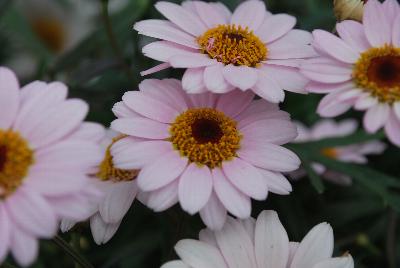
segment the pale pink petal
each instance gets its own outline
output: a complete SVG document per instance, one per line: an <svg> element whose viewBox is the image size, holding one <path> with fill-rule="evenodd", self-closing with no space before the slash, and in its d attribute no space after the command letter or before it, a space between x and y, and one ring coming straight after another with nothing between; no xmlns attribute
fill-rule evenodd
<svg viewBox="0 0 400 268"><path fill-rule="evenodd" d="M224 67L224 65L223 64L218 62L217 64L209 66L206 67L204 71L204 83L208 90L215 93L225 93L230 91L234 89L234 86L230 85L225 79L222 72Z"/></svg>
<svg viewBox="0 0 400 268"><path fill-rule="evenodd" d="M273 103L278 103L283 101L285 96L283 89L281 87L275 79L265 72L263 71L259 71L258 74L258 80L254 87L253 86L253 91L262 98Z"/></svg>
<svg viewBox="0 0 400 268"><path fill-rule="evenodd" d="M304 45L310 45L313 39L312 35L310 32L303 30L297 29L293 29L289 31L284 35L275 41L270 44L268 44L268 47L276 42L280 45L286 44L290 44L299 46Z"/></svg>
<svg viewBox="0 0 400 268"><path fill-rule="evenodd" d="M193 107L199 108L202 107L214 107L219 95L211 93L212 92L204 92L206 93L197 94L193 94L189 95L189 99L190 97L192 104L193 102Z"/></svg>
<svg viewBox="0 0 400 268"><path fill-rule="evenodd" d="M232 160L223 162L222 167L224 173L231 183L243 193L257 200L266 200L268 193L268 189L266 184L262 176L254 166L244 161L239 158L235 158Z"/></svg>
<svg viewBox="0 0 400 268"><path fill-rule="evenodd" d="M55 213L45 199L32 191L29 191L22 187L20 187L17 192L9 197L6 201L5 205L8 213L12 218L14 223L26 232L32 235L45 238L49 238L55 235L58 227L57 224L57 219Z"/></svg>
<svg viewBox="0 0 400 268"><path fill-rule="evenodd" d="M223 258L217 248L200 241L189 239L183 239L178 242L174 247L177 254L183 261L191 267L224 268L228 268Z"/></svg>
<svg viewBox="0 0 400 268"><path fill-rule="evenodd" d="M357 88L353 88L342 92L338 97L338 100L341 101L352 101L350 102L356 101L361 97L362 97L365 92L364 90Z"/></svg>
<svg viewBox="0 0 400 268"><path fill-rule="evenodd" d="M194 37L184 32L178 28L172 23L168 21L151 19L150 20L146 20L135 23L134 28L137 31L141 34L155 38L173 42L188 47L197 49L198 45L196 42Z"/></svg>
<svg viewBox="0 0 400 268"><path fill-rule="evenodd" d="M243 134L244 140L248 140L257 143L257 142L262 144L266 142L281 145L289 142L295 139L297 135L297 129L295 125L288 120L272 119L262 119L246 125L244 127L240 127L240 132Z"/></svg>
<svg viewBox="0 0 400 268"><path fill-rule="evenodd" d="M169 20L185 31L195 36L199 36L206 31L206 26L195 16L189 11L188 11L179 5L169 2L160 1L155 4L155 8Z"/></svg>
<svg viewBox="0 0 400 268"><path fill-rule="evenodd" d="M400 13L399 13L396 18L393 24L392 37L392 44L396 47L400 47Z"/></svg>
<svg viewBox="0 0 400 268"><path fill-rule="evenodd" d="M391 25L395 26L397 22L393 22L398 14L400 13L400 6L397 0L386 0L382 3L382 7L385 14L391 24Z"/></svg>
<svg viewBox="0 0 400 268"><path fill-rule="evenodd" d="M198 212L205 206L209 199L211 195L212 191L212 178L210 170L207 166L200 167L195 163L191 163L186 169L180 177L178 195L181 207L190 214L192 215Z"/></svg>
<svg viewBox="0 0 400 268"><path fill-rule="evenodd" d="M228 7L226 7L223 3L219 2L209 2L209 4L213 6L218 13L223 17L224 17L226 21L230 21L232 14Z"/></svg>
<svg viewBox="0 0 400 268"><path fill-rule="evenodd" d="M113 144L111 148L111 153L113 157L113 163L117 168L124 169L140 169L145 165L150 163L157 157L161 154L168 152L172 150L172 144L169 142L161 140L157 141L140 141L134 140L128 137L120 140Z"/></svg>
<svg viewBox="0 0 400 268"><path fill-rule="evenodd" d="M161 188L154 191L149 192L147 198L146 205L150 208L152 209L156 212L160 212L165 210L171 207L178 202L178 188L179 180L177 179L175 180L169 184Z"/></svg>
<svg viewBox="0 0 400 268"><path fill-rule="evenodd" d="M394 144L400 147L400 120L392 112L389 117L389 120L386 122L385 127L385 132L389 140Z"/></svg>
<svg viewBox="0 0 400 268"><path fill-rule="evenodd" d="M363 119L363 124L368 133L374 133L382 127L384 126L389 116L390 110L390 109L389 105L385 104L379 104L367 110Z"/></svg>
<svg viewBox="0 0 400 268"><path fill-rule="evenodd" d="M211 58L204 54L200 53L189 53L189 52L184 54L172 56L169 60L169 63L175 68L195 68L208 66L216 64L216 60Z"/></svg>
<svg viewBox="0 0 400 268"><path fill-rule="evenodd" d="M296 22L296 18L292 16L285 14L276 14L278 15L268 16L261 25L254 33L265 43L269 43L281 37L287 33L295 26Z"/></svg>
<svg viewBox="0 0 400 268"><path fill-rule="evenodd" d="M120 221L115 223L108 223L104 222L99 213L96 213L95 215L91 217L90 222L90 226L93 237L94 240L97 245L101 245L107 243L114 235L118 229L121 223Z"/></svg>
<svg viewBox="0 0 400 268"><path fill-rule="evenodd" d="M186 92L187 91L190 94L194 94L203 93L207 91L206 87L204 82L205 82L203 77L204 75L204 68L191 68L186 70L182 78L182 86Z"/></svg>
<svg viewBox="0 0 400 268"><path fill-rule="evenodd" d="M34 129L36 125L43 121L43 120L48 114L52 108L56 107L65 100L67 94L67 90L66 86L60 83L52 83L53 84L58 84L51 89L49 85L38 92L24 102L23 103L15 120L13 128L18 131L24 136L27 137L30 132Z"/></svg>
<svg viewBox="0 0 400 268"><path fill-rule="evenodd" d="M306 93L305 88L309 81L309 79L302 75L297 68L293 68L284 66L269 65L265 65L262 69L266 72L267 75L274 77L274 79L280 86L282 88L288 91L299 93Z"/></svg>
<svg viewBox="0 0 400 268"><path fill-rule="evenodd" d="M337 92L333 92L325 96L320 102L317 109L317 113L323 117L334 117L344 113L350 109L352 105L349 103L345 102L341 102L337 99L339 95L343 93L343 91L339 91Z"/></svg>
<svg viewBox="0 0 400 268"><path fill-rule="evenodd" d="M237 120L238 122L238 129L242 129L249 125L261 120L265 120L274 119L282 121L290 121L290 114L281 110L277 110L279 111L265 111L257 113L254 113L243 118L244 119ZM275 137L273 138L278 138L279 140L279 137Z"/></svg>
<svg viewBox="0 0 400 268"><path fill-rule="evenodd" d="M62 219L60 224L60 228L61 232L65 233L66 232L70 231L73 228L77 222L76 221L70 220Z"/></svg>
<svg viewBox="0 0 400 268"><path fill-rule="evenodd" d="M354 84L351 82L338 83L330 84L321 83L313 81L309 83L308 83L305 89L309 92L314 93L324 93L322 94L330 93L336 91L349 90L354 88Z"/></svg>
<svg viewBox="0 0 400 268"><path fill-rule="evenodd" d="M379 103L377 98L373 96L372 96L368 93L364 93L366 94L362 94L355 102L354 107L356 110L366 110L371 108Z"/></svg>
<svg viewBox="0 0 400 268"><path fill-rule="evenodd" d="M168 63L163 63L141 72L140 71L140 75L143 76L149 75L163 70L171 67L172 66Z"/></svg>
<svg viewBox="0 0 400 268"><path fill-rule="evenodd" d="M206 25L208 28L212 28L218 25L227 24L228 22L227 18L220 13L212 4L203 2L201 1L193 1L195 9L197 13L201 19Z"/></svg>
<svg viewBox="0 0 400 268"><path fill-rule="evenodd" d="M216 107L216 109L222 111L226 115L227 115L232 118L236 117L239 114L248 107L251 103L254 97L255 96L253 92L249 91L244 92L239 90L235 90L228 93L221 95L217 102Z"/></svg>
<svg viewBox="0 0 400 268"><path fill-rule="evenodd" d="M206 225L209 228L213 230L220 230L223 226L226 220L227 215L227 211L214 192L213 191L207 203L200 211L200 216L203 221Z"/></svg>
<svg viewBox="0 0 400 268"><path fill-rule="evenodd" d="M274 112L279 111L279 107L277 104L273 103L267 101L262 99L257 99L259 100L255 100L248 106L249 107L236 117L236 120L239 121L243 120L249 117L251 117L255 114L264 113Z"/></svg>
<svg viewBox="0 0 400 268"><path fill-rule="evenodd" d="M103 125L97 123L91 122L83 122L80 127L69 136L70 139L87 140L91 141L100 142L103 137L104 137L105 133L105 129Z"/></svg>
<svg viewBox="0 0 400 268"><path fill-rule="evenodd" d="M18 264L25 267L31 265L36 258L37 258L38 252L39 247L37 238L33 237L30 235L15 227L11 235L11 251L14 258Z"/></svg>
<svg viewBox="0 0 400 268"><path fill-rule="evenodd" d="M168 129L169 129L169 125L158 122L145 118L121 118L114 120L111 124L111 128L114 130L124 134L131 135L137 137L153 139L164 139L170 136Z"/></svg>
<svg viewBox="0 0 400 268"><path fill-rule="evenodd" d="M255 227L255 251L256 259L258 267L285 268L288 261L289 251L289 240L286 231L280 221L276 212L272 211L265 210L259 214Z"/></svg>
<svg viewBox="0 0 400 268"><path fill-rule="evenodd" d="M303 239L300 244L293 258L290 268L308 268L312 267L319 262L327 259L331 257L333 252L334 241L333 236L333 231L330 225L326 223L321 223L313 228Z"/></svg>
<svg viewBox="0 0 400 268"><path fill-rule="evenodd" d="M292 42L288 38L282 37L284 38L279 39L268 45L267 63L269 59L275 60L294 59L301 59L318 56L317 55L313 47L309 45L298 45Z"/></svg>
<svg viewBox="0 0 400 268"><path fill-rule="evenodd" d="M360 23L356 21L352 20L346 20L336 24L336 28L340 36L347 44L355 49L359 52L363 52L369 48L370 48L370 45L365 35L363 25Z"/></svg>
<svg viewBox="0 0 400 268"><path fill-rule="evenodd" d="M400 120L400 101L393 103L393 111L396 117Z"/></svg>
<svg viewBox="0 0 400 268"><path fill-rule="evenodd" d="M321 48L328 54L332 57L342 62L347 63L354 63L358 60L359 56L359 52L339 38L328 32L321 30L313 30L314 41L320 49Z"/></svg>
<svg viewBox="0 0 400 268"><path fill-rule="evenodd" d="M199 241L202 241L208 244L213 246L218 247L216 239L213 231L207 228L203 229L199 232Z"/></svg>
<svg viewBox="0 0 400 268"><path fill-rule="evenodd" d="M382 46L385 44L390 44L391 42L392 28L390 24L390 20L385 13L381 4L377 0L367 1L364 8L363 23L366 37L372 46Z"/></svg>
<svg viewBox="0 0 400 268"><path fill-rule="evenodd" d="M243 225L238 221L232 218L228 217L225 224L224 228L220 231L216 231L215 234L218 245L227 263L229 268L253 268L257 267L255 259L253 240L249 236Z"/></svg>
<svg viewBox="0 0 400 268"><path fill-rule="evenodd" d="M155 42L150 43L143 47L142 51L144 55L155 60L156 60L164 62L168 62L171 57L177 55L185 54L186 53L192 53L196 51L192 49L185 46L174 43L167 41L157 41Z"/></svg>
<svg viewBox="0 0 400 268"><path fill-rule="evenodd" d="M123 101L121 101L116 103L115 103L112 109L112 111L116 117L120 118L129 117L141 117L141 116L132 110L126 105L125 105Z"/></svg>
<svg viewBox="0 0 400 268"><path fill-rule="evenodd" d="M273 172L263 169L259 169L259 171L263 176L267 184L269 191L276 194L282 195L286 195L290 194L291 191L292 193L292 187L290 183L286 178L285 176L278 172Z"/></svg>
<svg viewBox="0 0 400 268"><path fill-rule="evenodd" d="M269 143L259 144L255 142L251 142L246 140L242 142L241 147L237 152L239 157L252 164L258 167L263 168L269 170L285 172L296 170L300 164L300 159L292 152L284 147ZM258 170L256 174L259 174Z"/></svg>
<svg viewBox="0 0 400 268"><path fill-rule="evenodd" d="M352 79L352 66L349 64L345 64L329 58L320 57L318 58L311 59L304 61L301 65L301 73L310 79L317 82L326 83L339 83L346 82Z"/></svg>
<svg viewBox="0 0 400 268"><path fill-rule="evenodd" d="M252 239L254 238L255 234L255 228L256 220L254 218L250 217L251 218L237 220L241 223L248 234L248 236Z"/></svg>
<svg viewBox="0 0 400 268"><path fill-rule="evenodd" d="M327 260L322 261L313 266L313 268L354 268L354 262L350 254L346 256L342 257L331 258Z"/></svg>
<svg viewBox="0 0 400 268"><path fill-rule="evenodd" d="M88 197L83 195L77 191L77 194L71 194L63 196L52 198L50 200L50 204L53 209L57 212L57 216L64 219L76 221L82 221L82 219L86 219L90 217L95 212L93 208L96 208L95 204L98 204L99 198L91 200L87 198Z"/></svg>
<svg viewBox="0 0 400 268"><path fill-rule="evenodd" d="M137 180L139 188L144 191L151 191L156 190L170 183L182 174L187 165L188 159L184 157L181 157L177 151L171 150L169 153L165 153L154 159L153 163L150 163L143 167L138 176Z"/></svg>
<svg viewBox="0 0 400 268"><path fill-rule="evenodd" d="M77 99L73 99L65 101L52 109L47 110L47 114L41 116L42 118L29 132L25 133L29 139L30 146L35 149L51 144L69 134L80 125L87 114L89 109L87 104L81 100Z"/></svg>
<svg viewBox="0 0 400 268"><path fill-rule="evenodd" d="M265 61L262 62L266 65L281 66L296 68L300 67L300 66L303 61L303 59L269 59Z"/></svg>
<svg viewBox="0 0 400 268"><path fill-rule="evenodd" d="M0 106L2 111L0 114L0 129L8 129L13 122L16 116L19 106L19 83L14 73L10 70L4 67L0 67Z"/></svg>
<svg viewBox="0 0 400 268"><path fill-rule="evenodd" d="M0 204L0 220L1 218L0 225L0 235L1 239L0 248L0 263L2 263L6 256L8 252L8 248L10 247L11 239L11 229L12 227L6 210L3 204Z"/></svg>
<svg viewBox="0 0 400 268"><path fill-rule="evenodd" d="M124 182L118 182L111 184L109 188L105 194L103 201L99 206L99 211L102 218L106 223L116 223L120 222L131 206L136 196L138 189L135 181L130 181Z"/></svg>
<svg viewBox="0 0 400 268"><path fill-rule="evenodd" d="M41 94L41 92L45 91L47 87L47 83L46 83L42 81L35 81L23 86L20 90L20 100L21 104L24 104L26 101L31 99L32 98L37 94Z"/></svg>
<svg viewBox="0 0 400 268"><path fill-rule="evenodd" d="M250 198L242 193L238 190L231 184L223 173L221 169L216 168L212 170L214 190L220 201L231 214L239 218L246 218L250 217L251 209L251 202Z"/></svg>
<svg viewBox="0 0 400 268"><path fill-rule="evenodd" d="M246 90L251 88L257 83L257 79L258 77L256 69L246 66L235 66L231 64L230 64L226 66L225 66L222 72L224 77L228 82L234 86L239 88L242 90ZM258 1L256 0L250 0L253 1Z"/></svg>
<svg viewBox="0 0 400 268"><path fill-rule="evenodd" d="M244 27L248 27L252 30L257 30L263 22L266 15L266 9L265 5L263 1L255 0L250 0L242 3L236 8L231 18L230 23L235 25Z"/></svg>
<svg viewBox="0 0 400 268"><path fill-rule="evenodd" d="M162 265L160 268L191 268L190 266L186 265L183 261L177 260L175 261L170 261ZM185 1L188 2L192 2L190 1Z"/></svg>
<svg viewBox="0 0 400 268"><path fill-rule="evenodd" d="M124 94L122 98L124 102L129 108L142 115L146 117L157 121L163 123L170 123L180 114L175 108L164 102L162 102L154 98L148 96L140 92L136 91L129 91Z"/></svg>
<svg viewBox="0 0 400 268"><path fill-rule="evenodd" d="M294 256L297 250L300 243L296 242L289 242L289 256L287 268L289 268L289 267L292 262Z"/></svg>

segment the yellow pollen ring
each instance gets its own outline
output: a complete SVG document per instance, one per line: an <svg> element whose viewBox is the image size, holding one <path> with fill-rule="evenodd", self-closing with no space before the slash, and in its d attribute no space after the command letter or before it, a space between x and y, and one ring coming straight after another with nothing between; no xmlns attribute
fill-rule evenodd
<svg viewBox="0 0 400 268"><path fill-rule="evenodd" d="M14 192L22 183L28 172L30 167L34 162L34 152L29 146L27 141L16 132L9 130L0 130L0 199L6 197Z"/></svg>
<svg viewBox="0 0 400 268"><path fill-rule="evenodd" d="M125 137L127 137L123 135L114 138L108 147L107 147L104 158L99 167L99 172L95 175L100 179L105 181L109 180L117 182L118 181L131 181L135 179L139 171L137 170L126 170L115 168L113 163L113 159L110 150L113 144L119 140Z"/></svg>
<svg viewBox="0 0 400 268"><path fill-rule="evenodd" d="M400 100L400 49L392 46L386 45L379 48L372 48L362 53L359 59L355 64L353 70L352 77L357 86L377 98L382 102L391 104ZM392 70L386 70L383 68L395 68ZM388 76L388 72L392 73L392 74ZM386 67L384 65L386 61Z"/></svg>
<svg viewBox="0 0 400 268"><path fill-rule="evenodd" d="M264 43L251 31L247 27L243 28L239 25L238 27L234 25L219 25L207 31L201 36L196 39L201 48L201 52L208 55L212 58L227 65L232 64L239 66L243 65L251 67L258 67L262 61L266 60L268 51Z"/></svg>
<svg viewBox="0 0 400 268"><path fill-rule="evenodd" d="M222 162L230 160L237 156L236 152L240 147L241 135L236 127L236 122L224 114L224 113L212 108L192 108L179 115L171 126L170 131L171 136L169 139L173 145L174 149L178 150L182 156L187 157L191 161L201 166L205 165L211 168L221 166Z"/></svg>

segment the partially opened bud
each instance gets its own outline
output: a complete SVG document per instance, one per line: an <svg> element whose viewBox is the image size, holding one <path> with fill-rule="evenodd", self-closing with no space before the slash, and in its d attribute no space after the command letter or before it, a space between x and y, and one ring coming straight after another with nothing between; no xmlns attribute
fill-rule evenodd
<svg viewBox="0 0 400 268"><path fill-rule="evenodd" d="M353 20L360 21L361 23L362 20L364 5L367 1L368 0L334 0L334 12L336 17L338 21L347 20Z"/></svg>

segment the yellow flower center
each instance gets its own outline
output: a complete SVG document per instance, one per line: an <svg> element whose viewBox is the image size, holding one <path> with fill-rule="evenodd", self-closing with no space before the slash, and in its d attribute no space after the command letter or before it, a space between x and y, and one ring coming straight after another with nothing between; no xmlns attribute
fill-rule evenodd
<svg viewBox="0 0 400 268"><path fill-rule="evenodd" d="M29 148L27 141L20 136L19 133L8 130L0 130L0 199L6 197L15 191L22 183L28 172L29 168L34 162L34 155L32 149Z"/></svg>
<svg viewBox="0 0 400 268"><path fill-rule="evenodd" d="M105 157L100 165L98 173L95 175L99 178L104 181L109 180L117 182L118 181L130 181L135 179L139 171L137 170L126 170L115 168L110 150L113 144L119 140L125 137L124 134L113 139L111 143L107 148L105 153Z"/></svg>
<svg viewBox="0 0 400 268"><path fill-rule="evenodd" d="M53 52L60 52L63 50L66 40L66 34L64 26L59 20L51 18L45 17L40 18L32 19L31 23L32 29L44 44L47 48Z"/></svg>
<svg viewBox="0 0 400 268"><path fill-rule="evenodd" d="M325 148L321 150L321 154L326 157L330 158L335 159L337 158L338 154L337 150L334 148Z"/></svg>
<svg viewBox="0 0 400 268"><path fill-rule="evenodd" d="M261 61L266 60L267 54L267 48L263 43L253 32L248 29L248 27L244 28L234 25L219 25L216 27L208 30L201 36L196 39L201 48L201 52L208 55L212 58L218 60L226 65L233 64L238 66L243 65L251 67L255 67L259 66Z"/></svg>
<svg viewBox="0 0 400 268"><path fill-rule="evenodd" d="M386 45L383 47L370 49L361 54L361 56L354 67L353 74L353 78L359 88L361 88L379 99L379 101L391 104L397 101L400 101L400 48Z"/></svg>
<svg viewBox="0 0 400 268"><path fill-rule="evenodd" d="M170 129L171 136L169 139L172 143L175 149L179 151L181 155L187 157L189 161L201 165L205 165L211 168L221 165L222 161L230 160L236 156L236 152L240 147L241 136L236 127L236 122L223 113L212 108L193 108L187 110L176 118Z"/></svg>

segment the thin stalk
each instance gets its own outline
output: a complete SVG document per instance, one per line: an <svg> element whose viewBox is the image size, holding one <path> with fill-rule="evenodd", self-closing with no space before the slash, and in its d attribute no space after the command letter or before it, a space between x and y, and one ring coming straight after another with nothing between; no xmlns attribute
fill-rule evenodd
<svg viewBox="0 0 400 268"><path fill-rule="evenodd" d="M80 254L74 249L62 238L58 235L57 235L53 238L53 242L59 247L66 253L71 257L74 259L74 260L80 267L85 268L94 268L94 267L85 257Z"/></svg>
<svg viewBox="0 0 400 268"><path fill-rule="evenodd" d="M388 216L387 238L386 241L386 253L388 261L389 267L390 268L396 268L396 232L397 220L397 216L396 212L392 209L389 209Z"/></svg>

